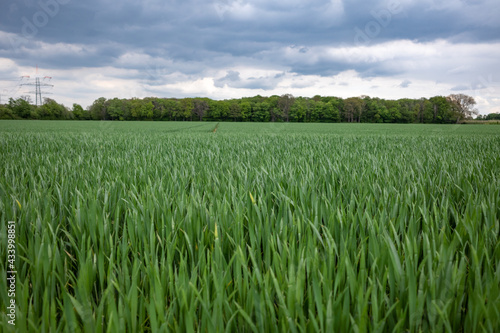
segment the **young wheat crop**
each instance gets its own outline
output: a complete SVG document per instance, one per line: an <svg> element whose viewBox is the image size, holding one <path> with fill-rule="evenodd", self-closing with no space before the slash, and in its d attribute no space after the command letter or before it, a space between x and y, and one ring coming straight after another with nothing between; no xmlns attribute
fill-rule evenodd
<svg viewBox="0 0 500 333"><path fill-rule="evenodd" d="M452 331L457 332L496 331L500 330L500 133L495 126L443 126L319 124L284 124L278 132L272 124L221 124L213 136L214 123L111 123L104 128L95 122L28 122L0 121L0 275L6 276L7 221L17 222L17 317L15 329L21 332L167 331L318 332ZM2 332L15 331L6 318L7 289L0 287Z"/></svg>

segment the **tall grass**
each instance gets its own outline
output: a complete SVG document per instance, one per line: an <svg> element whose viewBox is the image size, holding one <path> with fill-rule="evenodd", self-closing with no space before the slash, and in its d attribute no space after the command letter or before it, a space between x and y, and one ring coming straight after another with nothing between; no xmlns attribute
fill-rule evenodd
<svg viewBox="0 0 500 333"><path fill-rule="evenodd" d="M494 332L500 330L500 132L479 126L442 126L298 125L221 124L214 134L214 124L129 123L102 127L101 123L31 123L1 122L0 127L0 275L6 276L7 220L17 222L17 331L51 332L138 331L220 331L363 332L410 331ZM14 331L2 312L1 323L3 332ZM0 289L3 311L8 300L6 287Z"/></svg>

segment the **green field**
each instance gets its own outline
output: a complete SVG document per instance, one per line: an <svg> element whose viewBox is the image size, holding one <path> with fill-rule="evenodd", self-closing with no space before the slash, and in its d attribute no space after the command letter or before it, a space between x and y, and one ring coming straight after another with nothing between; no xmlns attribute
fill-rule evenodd
<svg viewBox="0 0 500 333"><path fill-rule="evenodd" d="M222 123L214 134L215 122L121 122L1 121L0 126L0 275L7 276L8 221L16 222L16 331L21 332L102 332L177 331L226 332L420 332L492 332L500 330L500 127L484 125L415 125ZM7 286L1 285L1 332L15 331L6 314L9 301Z"/></svg>

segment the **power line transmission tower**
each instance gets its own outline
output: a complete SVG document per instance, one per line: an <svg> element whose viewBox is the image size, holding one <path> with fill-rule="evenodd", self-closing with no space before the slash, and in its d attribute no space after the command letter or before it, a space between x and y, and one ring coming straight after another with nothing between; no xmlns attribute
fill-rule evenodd
<svg viewBox="0 0 500 333"><path fill-rule="evenodd" d="M44 82L45 80L49 80L49 82L52 78L53 77L45 76L38 76L38 66L37 67L36 74L37 74L34 78L36 82L32 82L21 84L21 86L33 86L35 87L35 91L31 91L27 93L34 94L35 94L35 100L36 106L42 105L43 102L42 98L42 92L44 93L43 94L50 94L49 92L43 91L42 90L42 87L53 87L54 85ZM30 76L23 76L23 78L27 78L30 79Z"/></svg>

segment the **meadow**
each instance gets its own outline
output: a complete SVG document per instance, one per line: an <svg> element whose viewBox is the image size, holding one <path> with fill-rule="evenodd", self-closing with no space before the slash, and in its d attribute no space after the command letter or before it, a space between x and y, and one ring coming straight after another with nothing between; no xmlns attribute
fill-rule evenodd
<svg viewBox="0 0 500 333"><path fill-rule="evenodd" d="M492 332L500 330L500 126L472 125L221 123L214 134L215 122L0 121L0 276L7 276L7 250L8 220L16 223L16 326L9 325L6 308L10 300L5 286L0 287L0 330L4 332L137 332L141 331L230 332L421 332Z"/></svg>

